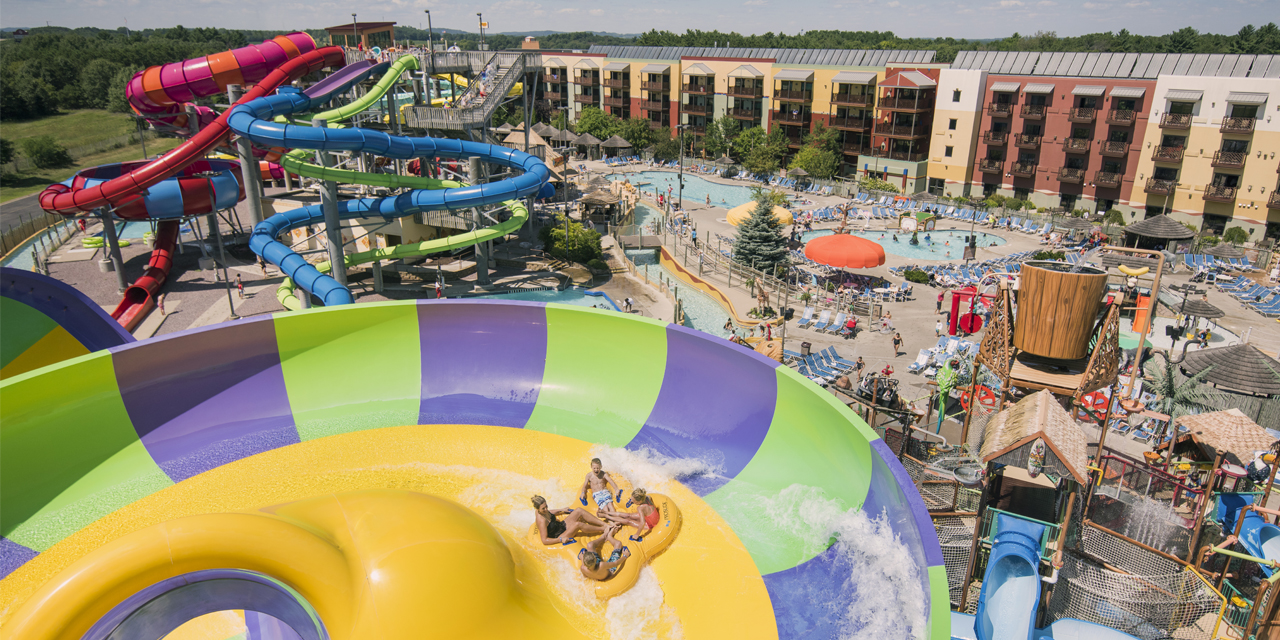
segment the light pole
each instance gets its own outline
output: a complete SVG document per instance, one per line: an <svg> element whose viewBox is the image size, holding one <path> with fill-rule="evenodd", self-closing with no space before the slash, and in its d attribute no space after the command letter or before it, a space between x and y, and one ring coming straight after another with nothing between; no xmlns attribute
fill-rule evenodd
<svg viewBox="0 0 1280 640"><path fill-rule="evenodd" d="M352 24L353 28L353 35L356 41L357 47L362 50L364 49L360 45L360 41L358 29L357 16L356 12L351 14L353 22Z"/></svg>
<svg viewBox="0 0 1280 640"><path fill-rule="evenodd" d="M428 54L430 59L431 73L433 77L436 73L434 57L433 33L430 10L424 10L427 16L428 22ZM428 90L428 107L430 104L430 94Z"/></svg>
<svg viewBox="0 0 1280 640"><path fill-rule="evenodd" d="M477 16L479 25L479 50L485 50L484 28L484 24L481 12L477 12Z"/></svg>
<svg viewBox="0 0 1280 640"><path fill-rule="evenodd" d="M678 186L679 190L678 205L681 210L683 209L683 201L682 197L683 185L683 136L684 130L689 126L686 124L677 124L677 132L679 149L678 160L679 167Z"/></svg>
<svg viewBox="0 0 1280 640"><path fill-rule="evenodd" d="M208 194L211 210L208 216L209 233L216 237L222 264L223 276L225 283L230 315L230 319L235 320L240 318L235 311L234 301L231 292L231 284L227 267L227 261L222 237L217 224L217 212L216 197L211 178L221 174L212 170L195 174L206 179Z"/></svg>

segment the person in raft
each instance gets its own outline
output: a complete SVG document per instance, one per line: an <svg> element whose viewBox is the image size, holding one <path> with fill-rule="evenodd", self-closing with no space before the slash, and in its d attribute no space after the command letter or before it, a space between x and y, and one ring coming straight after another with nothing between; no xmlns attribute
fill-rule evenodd
<svg viewBox="0 0 1280 640"><path fill-rule="evenodd" d="M536 494L532 499L532 503L535 508L536 521L542 543L548 545L567 543L578 535L594 536L603 533L607 524L582 508L570 508L553 510L548 507L545 498ZM557 519L558 514L566 516L563 520Z"/></svg>
<svg viewBox="0 0 1280 640"><path fill-rule="evenodd" d="M597 515L614 510L614 497L613 492L617 492L617 501L621 500L622 492L610 475L602 469L602 461L598 458L593 458L590 462L591 471L586 476L579 494L579 499L583 506L588 506L587 497L589 490L593 500L597 505Z"/></svg>
<svg viewBox="0 0 1280 640"><path fill-rule="evenodd" d="M619 529L620 525L610 525L604 530L604 535L589 542L578 553L581 573L587 578L598 581L607 580L620 569L630 555L630 550L614 537L614 533ZM604 561L602 551L606 542L613 547L608 561Z"/></svg>
<svg viewBox="0 0 1280 640"><path fill-rule="evenodd" d="M605 519L617 524L633 526L636 530L636 534L630 538L635 541L642 541L644 536L658 524L661 516L658 510L645 490L640 487L632 491L632 501L637 507L636 512L611 512L603 514Z"/></svg>

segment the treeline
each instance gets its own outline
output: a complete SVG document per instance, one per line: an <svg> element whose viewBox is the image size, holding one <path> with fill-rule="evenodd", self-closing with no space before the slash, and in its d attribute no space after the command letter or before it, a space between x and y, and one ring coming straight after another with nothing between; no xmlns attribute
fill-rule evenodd
<svg viewBox="0 0 1280 640"><path fill-rule="evenodd" d="M585 50L594 45L635 45L635 39L596 34L592 32L569 32L537 36L541 49L562 50ZM465 33L452 30L443 34L440 30L436 30L433 35L435 43L447 42L451 46L456 45L463 50L478 50L479 38L478 33ZM424 45L428 42L428 30L396 24L395 29L397 44ZM520 49L524 36L493 34L485 33L485 41L490 50L513 50ZM307 30L319 43L328 43L328 37L324 30Z"/></svg>
<svg viewBox="0 0 1280 640"><path fill-rule="evenodd" d="M760 35L744 35L732 32L689 30L683 34L653 30L638 37L633 44L648 46L665 46L775 48L906 50L936 50L936 62L952 62L960 50L1095 52L1182 53L1280 54L1280 30L1274 22L1258 28L1248 24L1233 35L1201 33L1190 26L1161 36L1139 36L1126 31L1096 33L1073 37L1059 37L1053 31L1042 31L1026 37L1016 33L1007 38L991 41L974 41L952 38L902 38L889 31L808 31L795 35L767 33Z"/></svg>

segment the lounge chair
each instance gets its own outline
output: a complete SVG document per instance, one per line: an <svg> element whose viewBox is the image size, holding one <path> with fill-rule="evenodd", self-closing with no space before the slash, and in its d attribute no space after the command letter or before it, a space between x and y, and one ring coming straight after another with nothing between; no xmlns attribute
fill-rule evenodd
<svg viewBox="0 0 1280 640"><path fill-rule="evenodd" d="M823 310L820 315L818 320L810 325L809 328L817 331L821 331L826 328L827 325L830 324L831 312L830 310Z"/></svg>
<svg viewBox="0 0 1280 640"><path fill-rule="evenodd" d="M803 328L813 323L813 315L815 308L811 306L806 306L803 313L796 326Z"/></svg>
<svg viewBox="0 0 1280 640"><path fill-rule="evenodd" d="M822 353L829 357L832 360L840 364L849 368L853 368L856 364L854 362L841 358L833 345L823 350Z"/></svg>
<svg viewBox="0 0 1280 640"><path fill-rule="evenodd" d="M823 331L829 333L834 333L838 330L843 328L847 319L847 314L844 312L839 312L836 317Z"/></svg>
<svg viewBox="0 0 1280 640"><path fill-rule="evenodd" d="M918 374L928 367L934 354L929 350L923 349L919 351L917 358L907 366L908 373Z"/></svg>

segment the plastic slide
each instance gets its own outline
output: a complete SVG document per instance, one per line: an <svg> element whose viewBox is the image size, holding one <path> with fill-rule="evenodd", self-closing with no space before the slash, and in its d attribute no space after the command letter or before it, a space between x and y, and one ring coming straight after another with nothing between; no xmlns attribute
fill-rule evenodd
<svg viewBox="0 0 1280 640"><path fill-rule="evenodd" d="M0 267L0 326L4 327L3 338L0 342L0 379L5 379L75 357L133 342L133 336L82 293L61 281L30 271Z"/></svg>
<svg viewBox="0 0 1280 640"><path fill-rule="evenodd" d="M1040 554L1040 542L1044 533L1044 526L998 513L995 525L996 530L976 610L975 632L978 640L1036 640L1035 624L1040 594L1039 560Z"/></svg>
<svg viewBox="0 0 1280 640"><path fill-rule="evenodd" d="M337 203L341 219L405 217L421 211L467 208L504 203L512 210L512 218L501 224L424 243L368 252L346 259L362 261L437 252L498 238L519 228L529 215L517 198L540 193L549 178L549 169L536 157L505 147L467 141L396 136L364 129L314 128L271 121L275 118L311 110L381 69L374 64L313 95L292 90L235 107L229 113L228 123L237 133L263 145L296 148L282 160L286 169L302 175L382 186L411 186L419 189L394 197L348 200ZM437 157L456 158L476 157L523 172L514 178L473 187L455 185L429 179L368 174L319 167L300 162L305 149L370 151L389 158ZM324 221L322 205L313 205L273 216L256 227L249 242L251 250L282 269L291 282L320 298L326 306L353 303L351 293L276 239L286 231ZM388 90L398 76L417 62L403 57L390 68L370 95ZM377 97L316 115L341 120L375 103ZM295 305L287 291L277 294L288 309Z"/></svg>
<svg viewBox="0 0 1280 640"><path fill-rule="evenodd" d="M754 638L950 637L946 570L927 510L892 451L849 409L786 366L707 334L645 318L586 308L523 302L423 300L346 306L241 320L117 346L0 381L0 574L0 635L13 640L73 637L162 637L178 624L209 612L251 608L284 622L303 638L419 638L424 628L448 637L551 639L627 637ZM590 593L562 558L527 543L534 492L569 507L591 457L602 457L609 471L678 503L684 518L679 534L626 594L605 601Z"/></svg>
<svg viewBox="0 0 1280 640"><path fill-rule="evenodd" d="M465 90L470 87L468 79L460 75L454 75L452 82ZM522 83L516 83L507 95L513 97L521 95L523 91ZM441 80L448 82L450 78L449 74L436 74L431 77Z"/></svg>
<svg viewBox="0 0 1280 640"><path fill-rule="evenodd" d="M1258 558L1280 561L1280 528L1269 523L1263 515L1251 510L1245 513L1242 520L1240 514L1244 508L1253 504L1254 496L1241 494L1223 494L1219 496L1218 514L1225 531L1230 532L1235 531L1236 521L1240 519L1238 540L1248 554ZM1259 563L1259 567L1268 578L1276 571L1273 567Z"/></svg>

